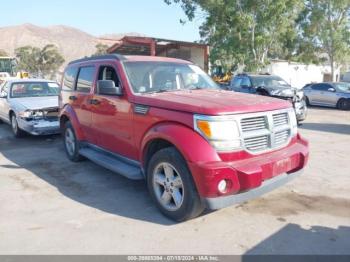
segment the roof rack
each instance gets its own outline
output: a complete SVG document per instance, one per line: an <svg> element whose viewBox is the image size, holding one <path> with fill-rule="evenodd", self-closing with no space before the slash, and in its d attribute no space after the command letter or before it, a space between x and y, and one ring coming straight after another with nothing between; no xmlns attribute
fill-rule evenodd
<svg viewBox="0 0 350 262"><path fill-rule="evenodd" d="M76 60L70 62L69 65L78 63L91 61L100 60L108 60L106 59L112 60L110 59L115 60L115 59L121 61L125 60L127 59L123 56L118 54L107 54L109 55L96 56L88 57Z"/></svg>

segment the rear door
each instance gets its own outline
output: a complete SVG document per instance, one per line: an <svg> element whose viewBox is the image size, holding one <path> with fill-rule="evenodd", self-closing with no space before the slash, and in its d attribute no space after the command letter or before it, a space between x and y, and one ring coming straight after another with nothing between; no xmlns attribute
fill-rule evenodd
<svg viewBox="0 0 350 262"><path fill-rule="evenodd" d="M312 105L313 104L319 104L321 103L321 99L322 93L321 95L322 90L324 90L322 86L324 84L313 84L309 89L306 94L308 98Z"/></svg>
<svg viewBox="0 0 350 262"><path fill-rule="evenodd" d="M91 131L91 121L92 117L91 106L90 102L92 94L92 87L95 77L96 71L94 66L84 66L80 67L76 66L74 67L68 67L65 72L62 85L61 98L61 103L66 104L72 107L79 123L79 126L83 132L85 137L89 142L94 143L95 139Z"/></svg>
<svg viewBox="0 0 350 262"><path fill-rule="evenodd" d="M320 100L321 103L325 105L332 106L336 106L336 105L338 101L339 97L336 92L332 91L329 90L332 89L336 90L337 89L330 84L323 84L324 87L322 88L325 89L321 91Z"/></svg>
<svg viewBox="0 0 350 262"><path fill-rule="evenodd" d="M89 65L87 66L81 66L78 71L76 84L75 87L75 99L72 103L80 123L80 127L81 127L88 142L92 143L96 143L96 137L93 130L92 125L92 114L93 106L91 102L93 95L93 85L95 81L96 75L96 67L93 65Z"/></svg>

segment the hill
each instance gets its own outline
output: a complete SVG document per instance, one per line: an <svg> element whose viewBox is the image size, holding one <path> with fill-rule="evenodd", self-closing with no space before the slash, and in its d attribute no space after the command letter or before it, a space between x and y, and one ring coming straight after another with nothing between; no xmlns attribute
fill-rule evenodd
<svg viewBox="0 0 350 262"><path fill-rule="evenodd" d="M115 39L116 41L127 35L139 35L141 34L135 33L104 35L100 37L94 36L75 28L61 25L46 27L42 27L31 24L23 24L23 25L4 27L0 28L0 48L9 54L14 56L14 51L16 48L28 45L39 47L43 47L48 44L52 44L56 45L61 53L64 57L66 62L86 56L92 55L96 50L96 44L101 43L109 45L113 45Z"/></svg>

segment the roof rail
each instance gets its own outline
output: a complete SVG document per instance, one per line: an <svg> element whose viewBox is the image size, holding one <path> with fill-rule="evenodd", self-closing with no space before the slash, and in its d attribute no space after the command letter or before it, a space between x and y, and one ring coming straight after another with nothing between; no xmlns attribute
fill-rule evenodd
<svg viewBox="0 0 350 262"><path fill-rule="evenodd" d="M113 60L118 60L120 61L125 60L127 59L123 56L118 54L107 54L109 55L93 56L84 58L76 60L70 62L69 65L78 63L91 61L100 60L108 60L106 59Z"/></svg>

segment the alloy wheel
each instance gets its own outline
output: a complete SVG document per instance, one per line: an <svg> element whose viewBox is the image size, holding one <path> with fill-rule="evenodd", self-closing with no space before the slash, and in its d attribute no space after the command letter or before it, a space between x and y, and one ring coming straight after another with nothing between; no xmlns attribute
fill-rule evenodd
<svg viewBox="0 0 350 262"><path fill-rule="evenodd" d="M158 164L153 173L153 186L157 200L163 207L169 211L175 211L181 208L182 204L184 200L184 189L183 182L177 170L169 163L164 162L159 164Z"/></svg>
<svg viewBox="0 0 350 262"><path fill-rule="evenodd" d="M69 128L67 128L65 132L65 144L67 151L71 157L72 155L73 157L75 150L75 137L72 130Z"/></svg>

